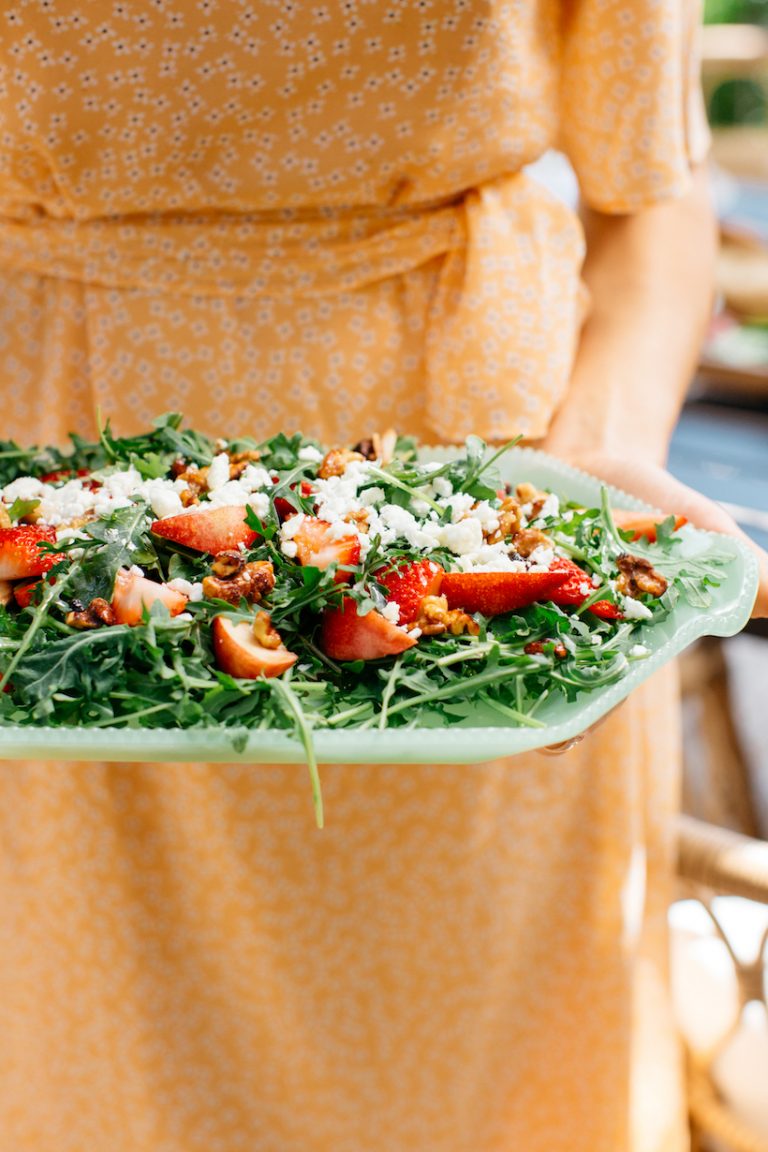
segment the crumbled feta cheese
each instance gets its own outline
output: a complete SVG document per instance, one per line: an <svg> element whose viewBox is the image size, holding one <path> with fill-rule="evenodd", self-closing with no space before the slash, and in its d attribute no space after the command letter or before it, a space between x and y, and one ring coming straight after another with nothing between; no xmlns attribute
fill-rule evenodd
<svg viewBox="0 0 768 1152"><path fill-rule="evenodd" d="M451 483L446 477L438 476L431 481L431 485L435 496L442 498L449 497L453 494L453 489Z"/></svg>
<svg viewBox="0 0 768 1152"><path fill-rule="evenodd" d="M230 473L230 461L228 456L224 451L215 456L208 470L207 477L207 487L210 492L214 492L221 488L229 479Z"/></svg>
<svg viewBox="0 0 768 1152"><path fill-rule="evenodd" d="M298 459L303 462L312 463L320 463L323 459L323 454L312 445L306 445L298 451Z"/></svg>
<svg viewBox="0 0 768 1152"><path fill-rule="evenodd" d="M399 622L400 614L400 609L398 604L394 601L389 601L381 610L381 615L386 619L393 624L397 624Z"/></svg>
<svg viewBox="0 0 768 1152"><path fill-rule="evenodd" d="M457 523L444 526L441 533L441 543L456 555L461 555L476 552L483 546L482 526L478 520L468 518Z"/></svg>
<svg viewBox="0 0 768 1152"><path fill-rule="evenodd" d="M639 659L647 657L650 653L648 648L641 644L635 644L629 649L628 654L629 657Z"/></svg>
<svg viewBox="0 0 768 1152"><path fill-rule="evenodd" d="M146 495L154 514L161 519L180 514L184 511L180 497L171 484L161 479L149 480L145 487Z"/></svg>
<svg viewBox="0 0 768 1152"><path fill-rule="evenodd" d="M539 572L548 571L554 561L555 557L553 548L545 545L538 545L531 553L528 559L528 564L529 570Z"/></svg>
<svg viewBox="0 0 768 1152"><path fill-rule="evenodd" d="M306 517L304 513L297 513L288 517L281 527L281 537L283 541L287 541L292 540L301 528Z"/></svg>
<svg viewBox="0 0 768 1152"><path fill-rule="evenodd" d="M38 479L30 477L20 477L7 485L2 491L3 501L9 505L13 504L15 500L29 501L39 499L44 495L46 486Z"/></svg>
<svg viewBox="0 0 768 1152"><path fill-rule="evenodd" d="M143 569L135 564L130 567L129 572L133 575L137 577L143 578L145 574Z"/></svg>
<svg viewBox="0 0 768 1152"><path fill-rule="evenodd" d="M477 550L459 557L459 563L462 570L466 572L477 571L507 571L522 572L527 570L525 562L521 559L511 559L509 552L509 546L503 542L491 545L485 543Z"/></svg>
<svg viewBox="0 0 768 1152"><path fill-rule="evenodd" d="M579 584L579 590L580 594L586 597L590 595L594 589L592 584L586 580Z"/></svg>
<svg viewBox="0 0 768 1152"><path fill-rule="evenodd" d="M296 558L298 550L297 544L293 541L288 540L281 543L281 551L287 558L294 559Z"/></svg>
<svg viewBox="0 0 768 1152"><path fill-rule="evenodd" d="M457 493L452 495L444 500L445 506L451 510L452 522L455 523L459 521L470 512L475 501L474 497L466 493Z"/></svg>
<svg viewBox="0 0 768 1152"><path fill-rule="evenodd" d="M385 499L385 491L381 488L377 486L373 486L365 489L361 492L358 498L359 504L365 507L370 507L381 502Z"/></svg>
<svg viewBox="0 0 768 1152"><path fill-rule="evenodd" d="M648 619L652 618L652 611L644 604L638 600L628 596L623 598L622 610L626 619Z"/></svg>
<svg viewBox="0 0 768 1152"><path fill-rule="evenodd" d="M209 493L208 507L237 506L244 505L250 493L245 490L238 480L228 480Z"/></svg>
<svg viewBox="0 0 768 1152"><path fill-rule="evenodd" d="M262 492L255 492L248 496L247 503L254 511L256 515L260 520L264 521L269 514L270 506L269 496Z"/></svg>
<svg viewBox="0 0 768 1152"><path fill-rule="evenodd" d="M422 629L417 627L408 629L404 624L399 627L403 628L412 639L417 640L422 634Z"/></svg>
<svg viewBox="0 0 768 1152"><path fill-rule="evenodd" d="M203 587L201 582L192 583L182 578L175 578L168 582L168 587L186 596L190 602L199 602L203 600Z"/></svg>
<svg viewBox="0 0 768 1152"><path fill-rule="evenodd" d="M240 485L248 492L252 492L258 489L264 489L268 490L273 487L272 478L269 472L261 467L249 463L239 478Z"/></svg>

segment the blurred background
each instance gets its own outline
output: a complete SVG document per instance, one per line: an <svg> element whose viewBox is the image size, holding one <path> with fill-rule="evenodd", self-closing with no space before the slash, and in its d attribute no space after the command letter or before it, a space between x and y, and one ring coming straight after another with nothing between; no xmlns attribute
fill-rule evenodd
<svg viewBox="0 0 768 1152"><path fill-rule="evenodd" d="M768 844L768 777L768 627L761 621L733 639L701 641L682 661L685 742L684 811L679 840L680 900L670 908L672 981L679 1026L687 1045L689 1104L694 1150L768 1152ZM713 137L712 164L721 236L716 313L672 445L670 469L681 479L722 502L752 537L768 548L768 0L706 0L702 46L702 82Z"/></svg>

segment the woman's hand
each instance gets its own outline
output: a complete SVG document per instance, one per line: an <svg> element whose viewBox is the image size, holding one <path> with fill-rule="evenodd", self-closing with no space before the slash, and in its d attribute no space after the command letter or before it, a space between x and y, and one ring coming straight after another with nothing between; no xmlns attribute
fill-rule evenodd
<svg viewBox="0 0 768 1152"><path fill-rule="evenodd" d="M606 453L593 451L570 457L569 462L609 483L630 493L665 513L683 514L696 527L737 537L749 545L756 554L760 567L760 583L752 615L756 617L768 617L768 554L752 542L720 505L678 481L660 466L635 459L624 459Z"/></svg>

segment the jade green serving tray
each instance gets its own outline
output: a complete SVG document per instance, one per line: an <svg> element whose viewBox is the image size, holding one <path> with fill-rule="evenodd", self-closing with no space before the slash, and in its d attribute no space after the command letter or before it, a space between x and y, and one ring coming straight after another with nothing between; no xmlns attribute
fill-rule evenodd
<svg viewBox="0 0 768 1152"><path fill-rule="evenodd" d="M688 526L682 530L684 554L702 556L715 549L732 557L720 587L711 589L712 603L705 611L691 606L682 600L662 623L638 630L638 639L651 653L646 659L632 663L625 677L617 683L583 694L573 703L557 697L547 700L536 715L547 726L537 729L500 723L498 714L479 707L470 718L448 726L437 714L424 713L420 726L389 730L315 731L314 742L318 763L476 763L569 741L603 717L649 677L703 635L730 636L740 631L749 619L758 584L757 562L750 550L737 539L699 531ZM0 759L86 760L192 762L304 763L306 757L301 744L286 731L203 727L189 729L55 728L0 725ZM526 480L590 507L600 506L601 481L532 449L514 449L499 462L503 478L514 483ZM648 505L610 486L612 507L651 511ZM424 459L445 460L456 453L447 447L423 450Z"/></svg>

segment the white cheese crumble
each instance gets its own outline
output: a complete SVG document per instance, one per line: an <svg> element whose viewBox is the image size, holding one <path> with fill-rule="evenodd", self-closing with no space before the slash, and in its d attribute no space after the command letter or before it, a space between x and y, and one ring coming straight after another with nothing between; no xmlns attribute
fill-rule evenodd
<svg viewBox="0 0 768 1152"><path fill-rule="evenodd" d="M203 601L203 587L201 582L193 583L179 577L168 582L167 586L173 590L185 595L191 603Z"/></svg>
<svg viewBox="0 0 768 1152"><path fill-rule="evenodd" d="M380 614L392 624L396 624L399 622L400 614L400 609L398 604L394 601L390 601L380 610Z"/></svg>
<svg viewBox="0 0 768 1152"><path fill-rule="evenodd" d="M622 610L626 619L651 619L653 614L650 609L640 601L628 596L623 598Z"/></svg>
<svg viewBox="0 0 768 1152"><path fill-rule="evenodd" d="M634 644L628 651L628 657L639 659L647 657L650 653L649 649L645 646L641 644Z"/></svg>
<svg viewBox="0 0 768 1152"><path fill-rule="evenodd" d="M320 463L324 458L322 453L312 445L306 445L298 451L298 459L303 462L312 463Z"/></svg>
<svg viewBox="0 0 768 1152"><path fill-rule="evenodd" d="M207 485L209 492L213 493L219 489L229 480L230 470L230 461L228 456L224 451L215 456L207 471Z"/></svg>

